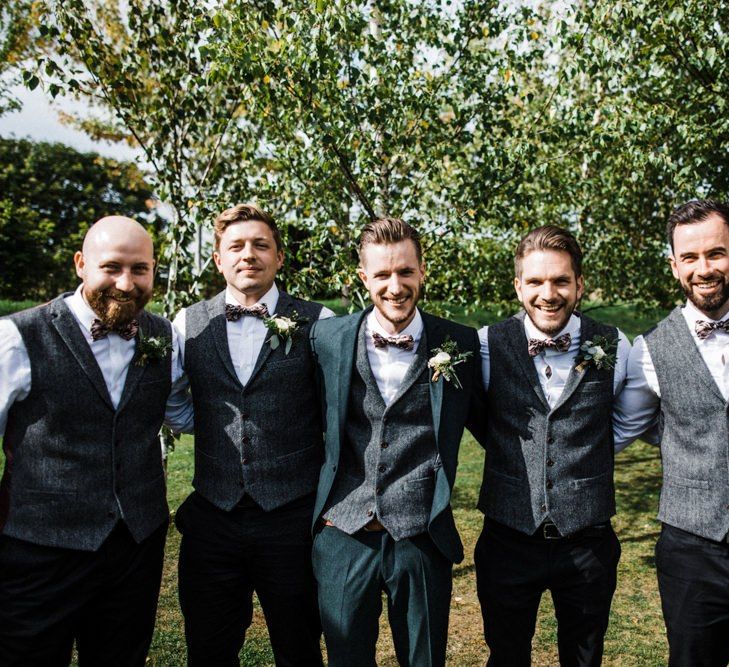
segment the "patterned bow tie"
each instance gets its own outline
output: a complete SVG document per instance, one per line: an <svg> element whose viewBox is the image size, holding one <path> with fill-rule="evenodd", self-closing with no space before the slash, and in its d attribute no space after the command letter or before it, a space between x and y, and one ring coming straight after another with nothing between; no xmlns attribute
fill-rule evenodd
<svg viewBox="0 0 729 667"><path fill-rule="evenodd" d="M128 341L132 339L136 336L139 326L138 322L135 318L126 324L115 327L110 327L97 318L95 318L92 323L90 330L93 341L97 341L106 337L111 332L117 333L119 336Z"/></svg>
<svg viewBox="0 0 729 667"><path fill-rule="evenodd" d="M261 319L269 317L269 312L265 303L260 303L250 307L246 307L238 305L226 304L225 309L225 314L227 321L236 322L243 316L252 316Z"/></svg>
<svg viewBox="0 0 729 667"><path fill-rule="evenodd" d="M535 357L547 348L553 348L560 352L565 352L569 349L571 342L571 336L568 332L556 338L538 339L530 338L528 342L528 352L530 357Z"/></svg>
<svg viewBox="0 0 729 667"><path fill-rule="evenodd" d="M713 322L701 320L697 320L695 323L695 331L699 340L704 340L714 333L714 332L719 330L729 334L729 319L717 322Z"/></svg>
<svg viewBox="0 0 729 667"><path fill-rule="evenodd" d="M383 348L389 345L401 349L408 351L412 350L414 346L414 340L412 335L383 336L375 332L371 335L376 348Z"/></svg>

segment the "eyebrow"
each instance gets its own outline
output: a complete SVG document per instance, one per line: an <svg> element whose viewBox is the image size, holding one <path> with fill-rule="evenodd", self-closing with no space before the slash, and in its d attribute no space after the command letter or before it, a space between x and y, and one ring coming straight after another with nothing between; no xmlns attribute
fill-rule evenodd
<svg viewBox="0 0 729 667"><path fill-rule="evenodd" d="M726 247L722 245L713 247L706 251L702 253L698 251L689 251L679 254L679 258L683 258L689 256L701 254L709 254L718 250L727 251Z"/></svg>

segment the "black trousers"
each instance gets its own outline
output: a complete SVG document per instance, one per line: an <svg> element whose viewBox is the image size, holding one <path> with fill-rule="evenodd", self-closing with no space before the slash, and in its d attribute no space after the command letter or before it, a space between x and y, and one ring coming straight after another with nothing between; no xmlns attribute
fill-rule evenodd
<svg viewBox="0 0 729 667"><path fill-rule="evenodd" d="M91 552L43 546L5 536L0 536L0 666L52 667L70 664L74 639L77 645L79 665L132 667L143 666L152 639L160 585L167 528L166 522L140 544L135 543L126 526L120 522L97 552Z"/></svg>
<svg viewBox="0 0 729 667"><path fill-rule="evenodd" d="M316 591L311 564L311 519L313 511L313 496L303 498L268 513L251 503L237 506L229 512L218 509L194 491L177 511L176 524L182 535L179 563L179 598L184 616L189 665L205 667L239 665L239 654L253 615L252 594L256 591L265 617L277 667L323 665L320 647L321 626L316 599Z"/></svg>
<svg viewBox="0 0 729 667"><path fill-rule="evenodd" d="M489 667L528 667L531 663L531 644L535 629L539 604L543 591L550 590L554 604L558 626L557 638L560 664L564 667L600 666L612 598L616 587L616 572L620 554L620 544L610 524L591 527L571 537L552 540L526 535L487 518L475 549L475 561L478 593L483 615L485 640L490 649Z"/></svg>
<svg viewBox="0 0 729 667"><path fill-rule="evenodd" d="M669 667L725 667L729 662L729 542L715 542L665 524L656 546L656 563L659 589L669 644Z"/></svg>

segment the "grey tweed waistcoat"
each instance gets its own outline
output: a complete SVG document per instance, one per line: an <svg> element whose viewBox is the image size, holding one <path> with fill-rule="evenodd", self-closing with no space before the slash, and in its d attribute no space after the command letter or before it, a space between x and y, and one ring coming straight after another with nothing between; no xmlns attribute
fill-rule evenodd
<svg viewBox="0 0 729 667"><path fill-rule="evenodd" d="M676 309L644 337L655 369L661 395L660 416L662 427L661 449L663 472L663 484L660 498L659 519L668 524L700 536L717 541L724 539L729 529L729 408L704 361L691 335L680 308Z"/></svg>
<svg viewBox="0 0 729 667"><path fill-rule="evenodd" d="M355 366L351 383L344 444L337 474L324 516L340 529L351 534L362 528L376 516L394 539L398 540L426 532L433 501L436 467L439 463L433 429L427 362L427 342L423 334L413 361L406 373L399 391L389 406L385 405L370 366L365 339L365 319L359 329Z"/></svg>
<svg viewBox="0 0 729 667"><path fill-rule="evenodd" d="M542 390L533 361L529 356L523 312L488 328L490 372L484 477L478 507L488 517L526 534L532 534L548 516L563 535L569 535L588 526L607 521L615 512L613 477L613 438L612 434L613 370L589 367L583 373L572 369L562 394L555 407L551 409ZM617 330L581 316L581 341L591 340L596 334L617 340Z"/></svg>
<svg viewBox="0 0 729 667"><path fill-rule="evenodd" d="M0 524L4 518L3 534L42 545L92 551L97 550L121 517L137 542L141 541L169 518L158 432L162 424L171 382L170 356L138 366L135 358L129 367L121 400L115 410L100 369L75 319L61 296L47 304L10 316L20 332L31 362L31 391L27 397L10 408L5 435L6 466L0 488ZM168 321L145 312L139 318L141 329L148 336L164 336L171 340L171 329Z"/></svg>
<svg viewBox="0 0 729 667"><path fill-rule="evenodd" d="M322 422L307 332L322 310L322 305L296 299L280 291L276 315L290 316L295 312L309 321L297 330L290 353L285 356L283 344L273 351L269 344L270 330L262 347L251 377L244 387L238 380L229 351L225 313L225 295L224 291L211 300L197 303L186 310L185 368L190 381L195 414L195 461L194 488L211 503L226 511L232 509L246 494L265 510L269 511L315 491L323 454Z"/></svg>

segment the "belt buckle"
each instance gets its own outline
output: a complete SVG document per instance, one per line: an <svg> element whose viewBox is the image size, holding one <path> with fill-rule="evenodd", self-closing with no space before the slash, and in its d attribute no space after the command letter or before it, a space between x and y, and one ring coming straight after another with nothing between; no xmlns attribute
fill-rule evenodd
<svg viewBox="0 0 729 667"><path fill-rule="evenodd" d="M560 540L563 536L559 532L555 524L551 522L544 522L542 525L542 531L544 540Z"/></svg>

